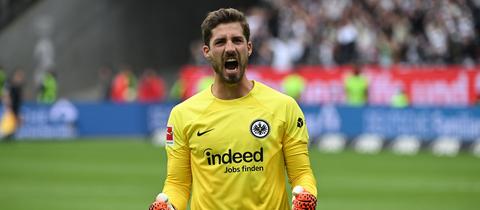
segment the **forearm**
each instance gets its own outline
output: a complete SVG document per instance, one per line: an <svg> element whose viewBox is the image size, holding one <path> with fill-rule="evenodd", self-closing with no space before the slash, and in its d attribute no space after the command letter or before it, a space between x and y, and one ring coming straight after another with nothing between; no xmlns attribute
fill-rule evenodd
<svg viewBox="0 0 480 210"><path fill-rule="evenodd" d="M310 163L307 144L296 140L296 143L292 143L285 145L284 150L285 160L289 181L292 186L300 186L304 187L307 191L316 196L317 194L316 181L313 174Z"/></svg>
<svg viewBox="0 0 480 210"><path fill-rule="evenodd" d="M170 181L167 177L163 191L163 193L167 194L169 197L170 202L172 203L176 210L185 210L190 196L190 184L185 184L177 183Z"/></svg>
<svg viewBox="0 0 480 210"><path fill-rule="evenodd" d="M305 188L305 190L309 192L315 196L317 196L316 180L315 179L312 171L309 164L307 165L309 166L304 166L299 168L292 176L288 176L290 177L291 186L301 186ZM301 158L307 160L308 162L308 155L306 158Z"/></svg>
<svg viewBox="0 0 480 210"><path fill-rule="evenodd" d="M175 150L171 150L170 147L167 151L168 162L167 165L167 177L164 184L163 193L167 194L170 198L170 202L174 205L177 210L185 210L190 196L192 178L190 164L190 157L188 149L184 148L178 148Z"/></svg>

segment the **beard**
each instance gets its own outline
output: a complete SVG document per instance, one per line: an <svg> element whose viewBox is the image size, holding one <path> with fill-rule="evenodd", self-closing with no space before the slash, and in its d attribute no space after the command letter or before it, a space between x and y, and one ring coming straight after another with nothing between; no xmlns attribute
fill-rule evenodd
<svg viewBox="0 0 480 210"><path fill-rule="evenodd" d="M222 82L224 82L228 84L235 84L239 83L242 79L244 74L244 70L238 70L241 71L237 74L233 75L222 75Z"/></svg>
<svg viewBox="0 0 480 210"><path fill-rule="evenodd" d="M216 74L219 75L219 78L222 83L231 84L231 85L238 84L242 79L244 77L246 66L247 61L239 61L237 68L234 73L229 73L227 69L225 68L224 63L223 61L219 62L215 62L215 64L211 66L213 67Z"/></svg>

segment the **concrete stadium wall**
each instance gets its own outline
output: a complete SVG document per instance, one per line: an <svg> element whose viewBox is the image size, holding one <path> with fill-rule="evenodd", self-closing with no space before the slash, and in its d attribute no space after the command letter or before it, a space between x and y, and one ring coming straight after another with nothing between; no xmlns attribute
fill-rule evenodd
<svg viewBox="0 0 480 210"><path fill-rule="evenodd" d="M163 1L147 0L143 1L125 0L94 0L78 1L44 0L36 4L0 32L0 64L10 71L17 67L21 67L28 72L28 84L26 90L27 99L34 99L34 84L33 76L35 69L39 69L39 61L33 55L43 33L51 42L54 52L52 68L58 73L60 96L76 100L94 100L100 97L98 75L98 69L103 66L109 66L115 69L122 64L130 64L138 75L145 67L153 67L159 70L161 75L166 77L169 82L175 77L178 67L186 63L189 57L189 45L191 41L200 37L200 23L208 11L221 7L230 7L243 8L257 2L256 0L229 2L218 0L205 2L199 1ZM38 23L46 20L51 23L50 32L41 32L38 28Z"/></svg>

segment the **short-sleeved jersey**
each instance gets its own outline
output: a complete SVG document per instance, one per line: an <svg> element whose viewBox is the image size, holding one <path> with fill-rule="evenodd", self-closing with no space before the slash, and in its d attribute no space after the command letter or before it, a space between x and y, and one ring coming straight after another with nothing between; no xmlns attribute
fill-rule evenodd
<svg viewBox="0 0 480 210"><path fill-rule="evenodd" d="M307 146L308 140L308 134L303 114L295 100L254 80L254 87L246 96L232 100L221 100L212 95L210 88L201 92L173 108L168 122L166 147L168 160L167 167L167 176L163 192L169 196L171 201L177 209L185 209L189 198L191 210L210 209L290 209L286 186L286 173L292 186L300 185L316 196L316 183L310 165Z"/></svg>

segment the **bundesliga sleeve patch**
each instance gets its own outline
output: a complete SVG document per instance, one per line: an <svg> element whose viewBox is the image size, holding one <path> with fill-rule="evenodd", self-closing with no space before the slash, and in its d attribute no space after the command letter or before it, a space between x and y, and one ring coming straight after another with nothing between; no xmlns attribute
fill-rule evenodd
<svg viewBox="0 0 480 210"><path fill-rule="evenodd" d="M166 133L166 145L173 145L174 143L173 127L174 126L167 126Z"/></svg>

